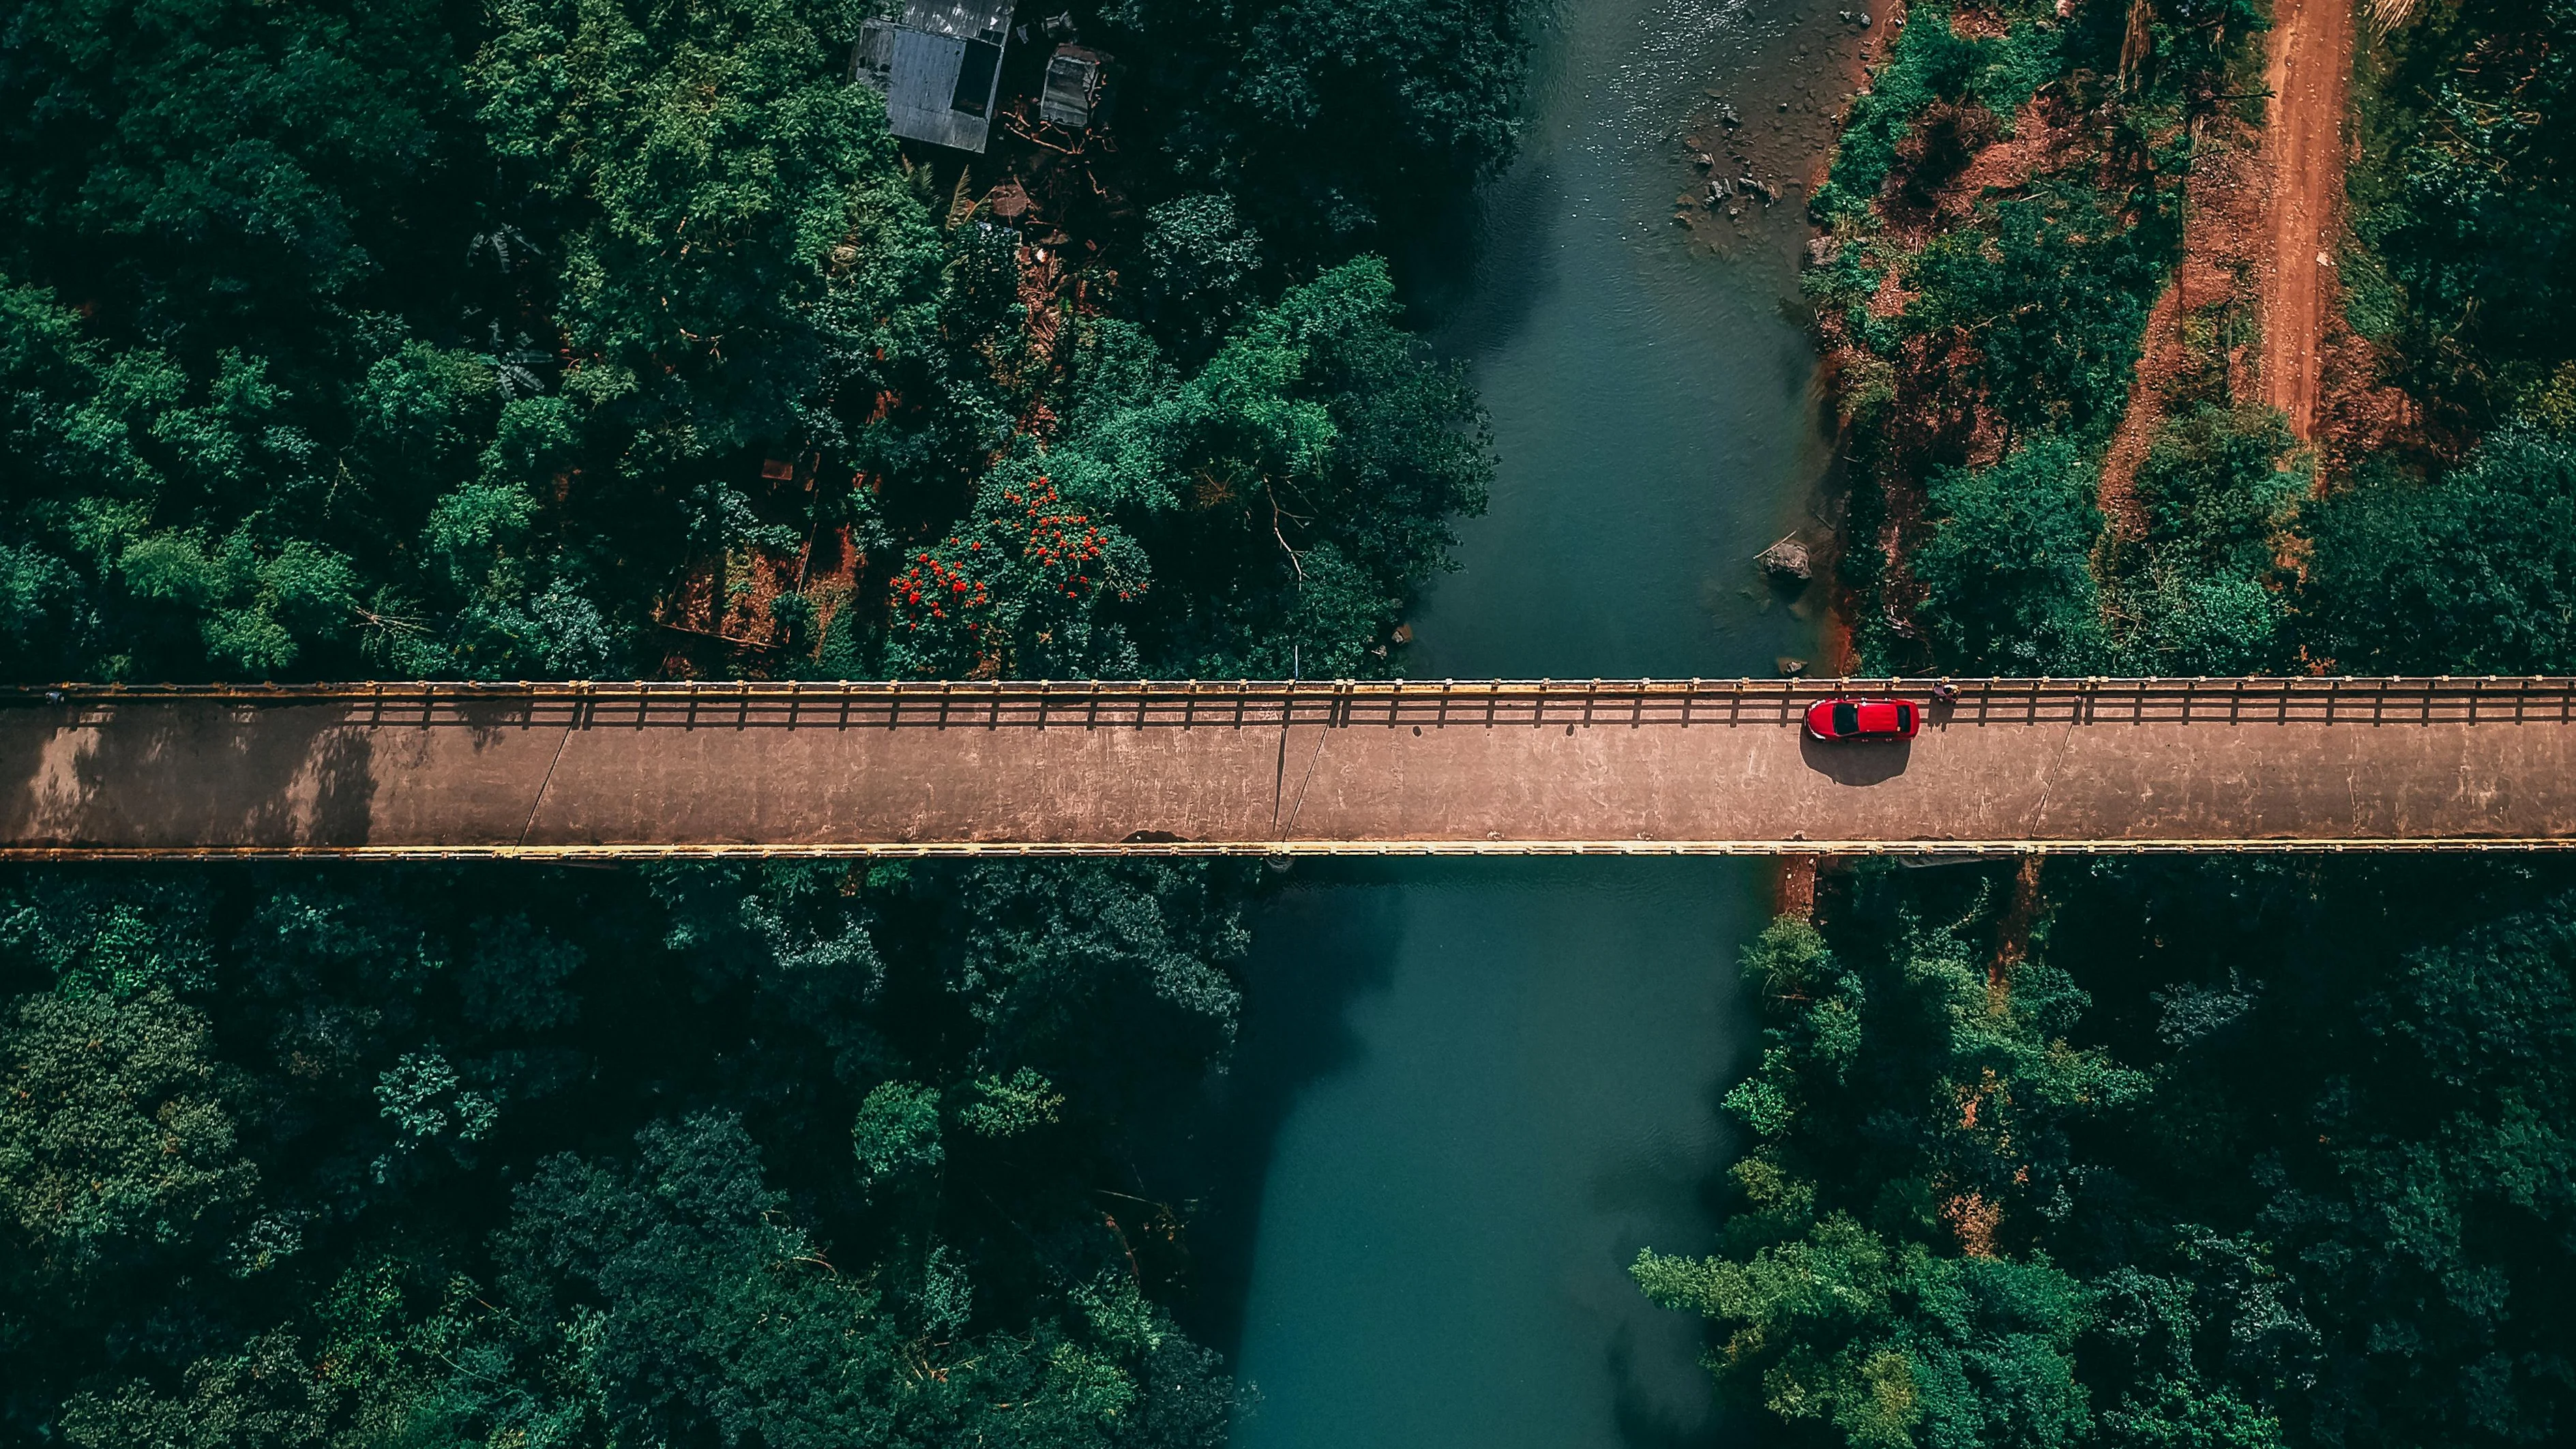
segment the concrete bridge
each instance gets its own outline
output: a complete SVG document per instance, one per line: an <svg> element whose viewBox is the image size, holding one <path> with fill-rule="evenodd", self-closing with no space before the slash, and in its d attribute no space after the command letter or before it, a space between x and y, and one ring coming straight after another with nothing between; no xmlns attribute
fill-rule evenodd
<svg viewBox="0 0 2576 1449"><path fill-rule="evenodd" d="M319 856L376 858L1167 854L1893 853L2538 848L2576 844L2576 678L1961 680L1955 703L1935 702L1928 680L1178 683L378 683L273 688L60 686L0 689L0 859ZM1798 727L1808 703L1844 692L1904 695L1926 704L1928 727L1910 744L1823 745Z"/></svg>

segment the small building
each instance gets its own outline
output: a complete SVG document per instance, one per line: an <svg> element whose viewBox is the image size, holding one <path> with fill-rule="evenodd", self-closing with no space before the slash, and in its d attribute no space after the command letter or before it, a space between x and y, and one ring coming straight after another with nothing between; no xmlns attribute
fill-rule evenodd
<svg viewBox="0 0 2576 1449"><path fill-rule="evenodd" d="M1043 122L1078 130L1089 127L1098 102L1106 57L1077 45L1067 44L1060 46L1047 64L1038 115Z"/></svg>
<svg viewBox="0 0 2576 1449"><path fill-rule="evenodd" d="M998 96L998 86L1013 0L911 0L896 20L868 22L852 57L852 79L870 85L886 97L890 126L896 136L981 154L986 150Z"/></svg>

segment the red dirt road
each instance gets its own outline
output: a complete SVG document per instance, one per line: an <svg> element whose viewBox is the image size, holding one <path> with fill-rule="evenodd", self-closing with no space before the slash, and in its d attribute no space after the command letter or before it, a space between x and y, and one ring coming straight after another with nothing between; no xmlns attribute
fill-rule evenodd
<svg viewBox="0 0 2576 1449"><path fill-rule="evenodd" d="M2356 20L2351 0L2277 0L2266 83L2275 98L2260 160L2264 179L2263 336L2259 373L2263 400L2282 410L2300 439L2314 439L2324 357L2323 339L2336 292L2332 273L2333 229L2341 196L2347 152L2345 125Z"/></svg>

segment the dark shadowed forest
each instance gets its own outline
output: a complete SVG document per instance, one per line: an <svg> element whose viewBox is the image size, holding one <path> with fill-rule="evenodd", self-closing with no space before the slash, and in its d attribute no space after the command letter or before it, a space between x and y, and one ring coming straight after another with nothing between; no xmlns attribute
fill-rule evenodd
<svg viewBox="0 0 2576 1449"><path fill-rule="evenodd" d="M1412 338L1379 250L1511 156L1526 19L1511 0L1072 4L1064 19L1114 60L1115 126L1069 134L1028 123L1045 37L1012 53L989 154L898 146L876 93L848 79L868 3L742 0L20 3L0 18L0 674L17 681L621 677L1072 677L1392 673L1396 619L1481 502L1492 459L1472 392ZM1186 1226L1131 1166L1124 1136L1143 1103L1196 1090L1233 1040L1248 877L1207 863L616 869L272 866L9 870L0 897L0 1441L91 1446L1214 1445L1237 1389L1166 1313Z"/></svg>

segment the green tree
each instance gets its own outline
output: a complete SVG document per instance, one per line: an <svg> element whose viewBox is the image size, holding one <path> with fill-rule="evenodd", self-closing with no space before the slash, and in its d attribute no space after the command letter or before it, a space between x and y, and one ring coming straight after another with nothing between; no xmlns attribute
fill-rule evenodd
<svg viewBox="0 0 2576 1449"><path fill-rule="evenodd" d="M1298 254L1336 262L1381 225L1407 220L1505 164L1516 151L1533 8L1514 0L1441 0L1428 4L1396 4L1383 0L1266 0L1214 7L1180 0L1117 0L1103 9L1115 49L1148 51L1163 58L1143 79L1157 132L1181 174L1259 203L1254 214L1267 233L1287 239Z"/></svg>
<svg viewBox="0 0 2576 1449"><path fill-rule="evenodd" d="M561 215L555 220L557 315L570 351L565 392L614 420L627 468L666 467L790 435L823 374L831 338L819 328L839 246L855 249L867 192L897 167L879 102L835 75L825 58L853 41L858 12L806 11L779 0L735 0L679 6L522 3L504 5L469 74L494 152Z"/></svg>
<svg viewBox="0 0 2576 1449"><path fill-rule="evenodd" d="M1242 220L1233 196L1221 191L1182 196L1151 209L1143 250L1148 267L1141 304L1164 334L1174 337L1184 354L1195 358L1206 345L1224 336L1255 302L1254 291L1266 261L1260 235Z"/></svg>
<svg viewBox="0 0 2576 1449"><path fill-rule="evenodd" d="M2369 1035L2348 1082L2323 1082L2313 1112L2327 1170L2276 1194L2264 1209L2263 1224L2301 1264L2300 1282L2326 1340L2327 1366L2303 1425L2319 1441L2537 1443L2576 1413L2576 1323L2555 1286L2570 1269L2576 1202L2562 1185L2576 1178L2576 1142L2567 1131L2576 1097L2576 901L2563 897L2538 910L2508 916L2415 952L2357 1015Z"/></svg>
<svg viewBox="0 0 2576 1449"><path fill-rule="evenodd" d="M1718 1256L1696 1260L1643 1252L1632 1270L1650 1298L1716 1319L1724 1336L1711 1362L1723 1384L1821 1442L1862 1445L2077 1444L2092 1436L2094 1420L2077 1346L2095 1324L2095 1290L2055 1262L2043 1241L2085 1175L2078 1135L2149 1090L2144 1076L2068 1039L2088 1001L2064 973L2039 962L1991 967L1974 959L1963 932L1990 909L1982 889L1967 898L1957 924L1927 929L1882 881L1860 903L1869 927L1848 956L1805 920L1776 921L1742 956L1743 979L1762 1003L1765 1025L1760 1063L1725 1099L1755 1141L1731 1173L1743 1197Z"/></svg>
<svg viewBox="0 0 2576 1449"><path fill-rule="evenodd" d="M1285 675L1294 660L1310 675L1363 672L1365 650L1385 636L1418 581L1448 565L1451 517L1482 512L1493 465L1485 418L1458 368L1426 361L1420 343L1398 328L1399 308L1383 262L1365 259L1330 271L1251 319L1195 377L1161 396L1134 397L1084 415L1045 466L1063 495L1117 519L1158 562L1158 582L1136 626L1144 656L1161 672L1209 677Z"/></svg>
<svg viewBox="0 0 2576 1449"><path fill-rule="evenodd" d="M360 11L315 4L86 5L40 0L13 16L23 38L0 77L0 107L11 163L0 169L0 198L13 222L0 246L0 273L38 279L115 325L178 338L196 376L227 346L268 356L315 324L344 326L420 281L410 262L426 257L451 274L479 217L469 187L481 149L460 119L466 101L454 41L472 27L436 0L401 0Z"/></svg>
<svg viewBox="0 0 2576 1449"><path fill-rule="evenodd" d="M2121 541L2110 551L2117 580L2107 593L2120 668L2140 673L2227 675L2278 669L2285 663L2287 592L2279 560L2311 480L2294 458L2295 440L2277 411L2250 406L2228 409L2204 403L2164 420L2135 477L2136 494L2146 520L2142 538Z"/></svg>
<svg viewBox="0 0 2576 1449"><path fill-rule="evenodd" d="M0 1091L12 1105L0 1118L0 1201L12 1229L12 1292L103 1277L170 1259L206 1256L200 1235L221 1235L251 1201L260 1174L241 1154L233 1102L241 1087L215 1058L207 1019L157 987L134 997L38 995L19 999L0 1041Z"/></svg>
<svg viewBox="0 0 2576 1449"><path fill-rule="evenodd" d="M2554 673L2576 668L2576 447L2536 429L2509 429L2490 438L2466 464L2428 485L2389 478L2333 495L2314 509L2312 565L2298 604L2301 633L2311 655L2350 673Z"/></svg>
<svg viewBox="0 0 2576 1449"><path fill-rule="evenodd" d="M2102 524L2095 502L2095 471L2066 437L2045 435L2031 439L1991 468L1942 468L1928 482L1934 528L1910 562L1926 593L1916 616L1941 659L1953 668L2009 674L2081 674L2096 666L2105 651L2099 590L2090 561Z"/></svg>
<svg viewBox="0 0 2576 1449"><path fill-rule="evenodd" d="M2576 299L2565 278L2576 217L2563 184L2576 157L2576 128L2569 124L2572 74L2565 57L2576 23L2563 6L2519 0L2470 0L2391 34L2363 129L2363 164L2354 169L2355 229L2370 251L2358 275L2383 269L2390 280L2376 321L2406 385L2436 418L2474 434L2519 416L2566 428L2576 393L2570 338Z"/></svg>
<svg viewBox="0 0 2576 1449"><path fill-rule="evenodd" d="M2230 409L2205 402L2163 422L2134 478L2138 501L2145 512L2147 544L2161 561L2180 565L2197 574L2261 578L2270 573L2278 546L2311 482L2305 469L2292 465L2297 445L2284 417L2275 409L2246 404Z"/></svg>

